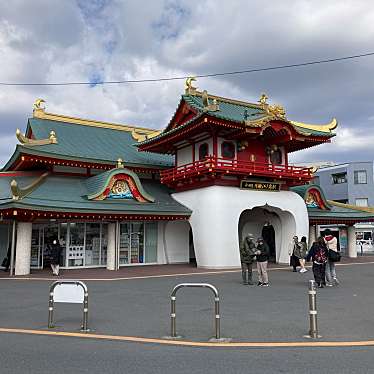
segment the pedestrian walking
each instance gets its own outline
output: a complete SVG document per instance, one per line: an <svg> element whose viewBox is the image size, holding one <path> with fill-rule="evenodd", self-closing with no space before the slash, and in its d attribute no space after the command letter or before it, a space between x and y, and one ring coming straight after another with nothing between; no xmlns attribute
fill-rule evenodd
<svg viewBox="0 0 374 374"><path fill-rule="evenodd" d="M9 271L11 259L11 244L9 244L7 251L7 253L5 257L2 262L2 266L5 268L3 269L5 272Z"/></svg>
<svg viewBox="0 0 374 374"><path fill-rule="evenodd" d="M333 237L331 230L327 229L324 232L324 239L328 252L328 260L326 264L326 286L332 287L339 284L336 274L336 269L335 262L340 261L340 253L338 252L337 239L334 235Z"/></svg>
<svg viewBox="0 0 374 374"><path fill-rule="evenodd" d="M299 243L299 249L297 255L297 256L299 259L299 263L301 267L300 271L298 272L303 273L304 273L308 271L305 267L305 258L307 254L308 250L307 249L307 239L304 235Z"/></svg>
<svg viewBox="0 0 374 374"><path fill-rule="evenodd" d="M300 246L297 235L296 237L295 235L293 238L292 246L289 252L290 258L290 266L292 266L293 270L293 272L297 272L297 266L301 265L300 264L299 257L297 256L300 252Z"/></svg>
<svg viewBox="0 0 374 374"><path fill-rule="evenodd" d="M51 257L51 262L52 274L58 276L59 274L60 258L62 249L57 239L54 239L51 246L51 253L50 251Z"/></svg>
<svg viewBox="0 0 374 374"><path fill-rule="evenodd" d="M268 287L269 285L267 270L267 268L269 257L270 252L267 243L266 244L261 236L257 241L256 252L255 251L257 261L258 279L258 286Z"/></svg>
<svg viewBox="0 0 374 374"><path fill-rule="evenodd" d="M248 233L244 239L241 245L240 250L241 263L242 271L242 279L244 285L253 285L252 274L252 267L256 257L255 250L256 252L256 244L254 238L252 234Z"/></svg>
<svg viewBox="0 0 374 374"><path fill-rule="evenodd" d="M319 288L323 288L325 281L325 271L326 265L328 258L328 251L323 237L319 237L316 242L314 242L306 257L306 260L309 261L312 259L313 263L312 269L315 280Z"/></svg>

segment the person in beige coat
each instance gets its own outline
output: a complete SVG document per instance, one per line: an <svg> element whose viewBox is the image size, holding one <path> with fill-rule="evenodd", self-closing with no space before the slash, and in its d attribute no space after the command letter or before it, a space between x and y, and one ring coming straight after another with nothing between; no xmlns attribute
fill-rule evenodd
<svg viewBox="0 0 374 374"><path fill-rule="evenodd" d="M335 262L333 262L329 259L326 264L326 286L331 287L339 284L339 282L336 275L336 269ZM337 237L333 236L331 231L332 230L326 229L323 236L327 249L333 251L338 252Z"/></svg>

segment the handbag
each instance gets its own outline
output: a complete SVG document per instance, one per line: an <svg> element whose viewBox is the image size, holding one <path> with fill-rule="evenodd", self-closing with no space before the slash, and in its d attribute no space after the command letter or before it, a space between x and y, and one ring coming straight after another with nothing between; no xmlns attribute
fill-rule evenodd
<svg viewBox="0 0 374 374"><path fill-rule="evenodd" d="M328 252L328 258L330 262L339 262L341 259L341 254L338 252L334 251L330 249Z"/></svg>

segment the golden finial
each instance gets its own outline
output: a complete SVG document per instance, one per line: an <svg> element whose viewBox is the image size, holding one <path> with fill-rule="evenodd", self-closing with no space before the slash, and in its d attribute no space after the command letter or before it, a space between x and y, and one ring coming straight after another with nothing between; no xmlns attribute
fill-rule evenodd
<svg viewBox="0 0 374 374"><path fill-rule="evenodd" d="M116 168L124 168L123 160L120 158L118 158L116 166Z"/></svg>
<svg viewBox="0 0 374 374"><path fill-rule="evenodd" d="M258 102L263 106L267 105L267 101L268 97L265 93L263 93L260 98Z"/></svg>
<svg viewBox="0 0 374 374"><path fill-rule="evenodd" d="M41 104L46 102L44 101L46 100L39 98L37 99L36 99L33 105L34 110L41 110L39 109L44 110L45 108L46 107L41 105Z"/></svg>
<svg viewBox="0 0 374 374"><path fill-rule="evenodd" d="M57 144L57 139L55 131L52 130L51 132L50 130L49 139L50 140L52 144Z"/></svg>
<svg viewBox="0 0 374 374"><path fill-rule="evenodd" d="M197 89L197 88L192 86L192 82L195 81L196 81L196 77L188 77L185 82L185 93L188 94L195 94Z"/></svg>

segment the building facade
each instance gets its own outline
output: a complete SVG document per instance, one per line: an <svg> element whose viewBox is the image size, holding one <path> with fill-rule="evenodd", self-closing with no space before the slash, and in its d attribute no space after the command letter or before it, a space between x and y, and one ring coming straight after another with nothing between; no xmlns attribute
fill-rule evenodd
<svg viewBox="0 0 374 374"><path fill-rule="evenodd" d="M316 238L315 225L339 221L351 226L356 222L373 220L372 215L343 206L337 207L326 202L322 190L309 184L313 177L312 169L288 164L288 153L331 141L337 124L336 119L325 125L311 125L289 120L282 106L268 104L266 94L255 104L199 92L188 79L177 110L163 131L71 117L47 112L39 98L34 105L33 117L28 120L25 134L17 130L18 145L0 174L0 259L10 252L16 275L28 274L31 268L46 268L49 264L50 242L57 237L63 249L61 264L64 268L105 267L112 271L121 267L151 264L186 263L192 258L200 268L230 268L240 266L239 244L247 232L264 238L270 246L272 261L287 263L291 238L295 235Z"/></svg>
<svg viewBox="0 0 374 374"><path fill-rule="evenodd" d="M336 165L327 167L323 167L317 170L315 174L316 178L314 182L320 185L324 192L327 199L343 203L365 207L374 206L374 188L373 165L372 161L366 162L355 162Z"/></svg>

